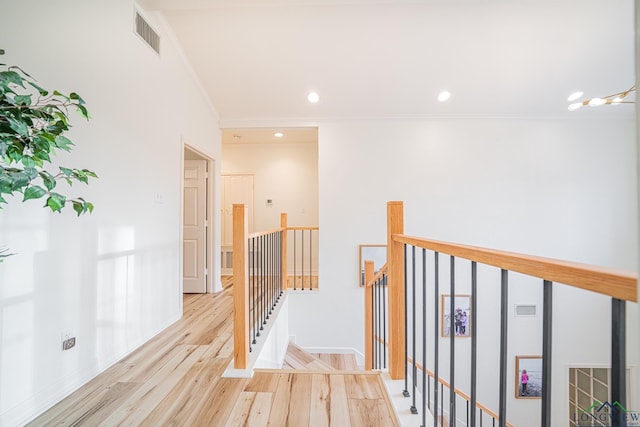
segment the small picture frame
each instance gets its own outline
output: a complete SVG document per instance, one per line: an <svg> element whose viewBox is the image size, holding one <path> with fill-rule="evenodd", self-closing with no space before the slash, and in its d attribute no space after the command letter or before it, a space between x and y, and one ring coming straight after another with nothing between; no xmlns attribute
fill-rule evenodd
<svg viewBox="0 0 640 427"><path fill-rule="evenodd" d="M455 337L471 337L471 295L465 294L455 294L454 301L455 310L454 311L454 331ZM448 294L441 294L441 337L450 337L451 322L450 318L451 308L451 296Z"/></svg>
<svg viewBox="0 0 640 427"><path fill-rule="evenodd" d="M519 399L541 399L542 395L542 356L516 356L515 371L515 397Z"/></svg>
<svg viewBox="0 0 640 427"><path fill-rule="evenodd" d="M374 274L378 272L380 268L386 264L387 260L387 245L377 244L361 244L359 247L359 286L362 287L365 285L364 279L365 271L365 261L374 261Z"/></svg>

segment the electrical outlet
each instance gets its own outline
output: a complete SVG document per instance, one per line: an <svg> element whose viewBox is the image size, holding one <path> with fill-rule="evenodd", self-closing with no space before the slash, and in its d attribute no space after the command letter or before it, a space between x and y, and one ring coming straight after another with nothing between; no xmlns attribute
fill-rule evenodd
<svg viewBox="0 0 640 427"><path fill-rule="evenodd" d="M76 339L75 337L71 337L64 340L63 339L62 345L62 349L63 351L68 350L74 347L76 343Z"/></svg>

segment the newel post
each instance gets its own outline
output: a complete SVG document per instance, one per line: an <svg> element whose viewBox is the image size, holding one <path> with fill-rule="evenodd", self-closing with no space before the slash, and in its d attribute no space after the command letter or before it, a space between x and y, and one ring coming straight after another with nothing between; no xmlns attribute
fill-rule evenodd
<svg viewBox="0 0 640 427"><path fill-rule="evenodd" d="M248 280L247 266L248 260L248 247L247 243L248 229L248 207L243 204L233 204L233 258L234 332L234 368L239 369L244 369L248 366L249 356L249 313Z"/></svg>
<svg viewBox="0 0 640 427"><path fill-rule="evenodd" d="M287 213L281 213L281 226L282 230L281 253L281 265L282 269L281 273L282 281L281 288L283 292L287 290L288 283L287 260L287 238L288 234L287 227Z"/></svg>
<svg viewBox="0 0 640 427"><path fill-rule="evenodd" d="M405 373L405 318L404 259L404 245L393 240L393 234L404 234L404 228L403 201L389 201L387 205L387 261L388 265L389 319L389 374L393 380L404 379Z"/></svg>
<svg viewBox="0 0 640 427"><path fill-rule="evenodd" d="M367 286L374 276L374 261L365 261L364 309L365 317L364 321L365 327L364 335L365 363L364 370L373 370L373 347L374 343L373 330L373 287Z"/></svg>

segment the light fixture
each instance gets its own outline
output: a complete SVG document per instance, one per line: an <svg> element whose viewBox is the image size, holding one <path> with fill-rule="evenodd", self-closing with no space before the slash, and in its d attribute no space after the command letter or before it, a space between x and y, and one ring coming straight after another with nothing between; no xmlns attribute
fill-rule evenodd
<svg viewBox="0 0 640 427"><path fill-rule="evenodd" d="M274 133L274 137L278 138L282 138L283 137L283 133L279 132L275 132L277 133Z"/></svg>
<svg viewBox="0 0 640 427"><path fill-rule="evenodd" d="M437 98L439 102L444 102L450 99L451 95L451 93L447 91L443 91L441 92L440 92Z"/></svg>
<svg viewBox="0 0 640 427"><path fill-rule="evenodd" d="M583 106L588 106L595 107L603 105L610 105L631 104L635 103L635 100L625 100L628 95L636 91L636 87L635 85L623 92L617 93L600 98L598 97L584 100L579 102L573 103L568 106L568 111L574 111ZM575 92L569 96L568 101L572 101L576 100L582 96L583 92Z"/></svg>
<svg viewBox="0 0 640 427"><path fill-rule="evenodd" d="M577 91L575 92L574 92L568 97L567 101L571 102L576 100L583 96L583 92L581 91Z"/></svg>
<svg viewBox="0 0 640 427"><path fill-rule="evenodd" d="M317 103L319 100L319 95L315 92L310 92L307 97L308 101L311 103Z"/></svg>

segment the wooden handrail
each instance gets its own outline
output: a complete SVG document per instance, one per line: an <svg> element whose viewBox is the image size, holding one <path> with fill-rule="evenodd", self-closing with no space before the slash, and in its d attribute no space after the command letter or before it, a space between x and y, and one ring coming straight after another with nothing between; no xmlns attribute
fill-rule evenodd
<svg viewBox="0 0 640 427"><path fill-rule="evenodd" d="M394 242L416 246L511 271L525 274L553 282L559 283L606 295L622 300L637 302L637 275L631 272L561 260L484 248L473 246L420 238L399 234L395 234L391 237Z"/></svg>
<svg viewBox="0 0 640 427"><path fill-rule="evenodd" d="M388 269L388 265L386 262L379 270L371 279L371 280L367 281L367 277L365 273L365 288L366 287L372 287L374 283L380 279L385 274L387 274ZM365 260L365 271L366 273L366 263L369 262L373 262Z"/></svg>
<svg viewBox="0 0 640 427"><path fill-rule="evenodd" d="M319 226L295 226L293 227L287 227L287 230L319 230Z"/></svg>

